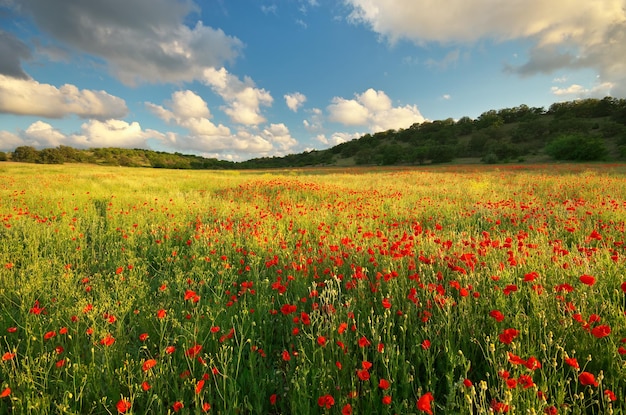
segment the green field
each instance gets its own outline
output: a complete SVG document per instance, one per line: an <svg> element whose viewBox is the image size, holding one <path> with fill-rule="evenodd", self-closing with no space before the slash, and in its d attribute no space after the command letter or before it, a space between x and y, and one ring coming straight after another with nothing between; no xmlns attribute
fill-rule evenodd
<svg viewBox="0 0 626 415"><path fill-rule="evenodd" d="M626 165L586 164L426 167L418 169L325 169L266 171L179 171L79 165L54 166L0 163L0 413L27 414L205 413L238 414L558 414L626 414Z"/></svg>

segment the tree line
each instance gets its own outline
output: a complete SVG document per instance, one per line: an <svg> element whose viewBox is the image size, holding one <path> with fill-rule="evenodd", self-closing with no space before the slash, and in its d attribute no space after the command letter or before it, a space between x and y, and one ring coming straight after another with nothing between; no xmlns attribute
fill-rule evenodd
<svg viewBox="0 0 626 415"><path fill-rule="evenodd" d="M552 104L548 109L523 105L512 108L486 111L474 119L466 116L456 120L450 118L413 124L407 128L368 134L325 150L316 150L279 157L263 157L240 162L226 161L198 156L139 149L105 148L77 149L67 146L38 150L30 146L19 146L10 154L0 152L0 160L50 164L75 163L89 163L135 167L186 169L233 169L347 165L403 165L451 162L460 158L477 158L486 163L524 161L526 157L544 155L553 159L581 161L626 159L626 100L609 97L601 99L586 99Z"/></svg>

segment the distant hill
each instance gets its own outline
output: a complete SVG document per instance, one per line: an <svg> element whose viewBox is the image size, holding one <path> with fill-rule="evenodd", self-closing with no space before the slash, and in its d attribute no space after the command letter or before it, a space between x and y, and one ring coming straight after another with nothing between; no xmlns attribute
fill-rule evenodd
<svg viewBox="0 0 626 415"><path fill-rule="evenodd" d="M139 149L101 148L84 150L63 146L40 150L26 146L18 147L11 153L0 152L0 160L53 164L71 162L140 167L183 169L245 169L320 166L414 165L454 162L495 163L518 162L549 159L581 161L600 160L626 160L626 100L607 97L601 99L586 99L552 104L548 109L524 106L486 111L475 119L464 117L458 120L448 119L413 124L407 128L368 134L325 150L313 151L279 157L267 157L238 162L225 161L198 156Z"/></svg>

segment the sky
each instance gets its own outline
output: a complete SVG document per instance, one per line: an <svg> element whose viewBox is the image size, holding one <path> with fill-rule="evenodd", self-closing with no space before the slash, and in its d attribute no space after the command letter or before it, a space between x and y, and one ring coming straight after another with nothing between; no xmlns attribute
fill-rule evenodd
<svg viewBox="0 0 626 415"><path fill-rule="evenodd" d="M374 132L407 128L415 123L467 116L475 118L485 111L525 105L548 108L552 103L584 98L626 97L626 0L98 0L0 0L0 151L12 151L23 144L40 149L67 145L76 148L121 147L193 154L235 161L321 150Z"/></svg>

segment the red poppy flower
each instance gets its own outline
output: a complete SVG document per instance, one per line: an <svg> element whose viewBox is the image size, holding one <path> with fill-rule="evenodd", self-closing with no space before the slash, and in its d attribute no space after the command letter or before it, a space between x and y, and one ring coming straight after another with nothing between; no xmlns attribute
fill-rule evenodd
<svg viewBox="0 0 626 415"><path fill-rule="evenodd" d="M323 336L318 336L317 341L318 345L323 346L327 345L326 344L326 338Z"/></svg>
<svg viewBox="0 0 626 415"><path fill-rule="evenodd" d="M569 365L571 367L577 370L579 369L579 365L576 358L574 357L570 357L572 358L566 358L564 359L565 363Z"/></svg>
<svg viewBox="0 0 626 415"><path fill-rule="evenodd" d="M597 338L602 338L608 336L611 332L611 328L607 325L601 325L594 327L591 331L592 335L596 337Z"/></svg>
<svg viewBox="0 0 626 415"><path fill-rule="evenodd" d="M579 277L580 282L586 285L591 286L595 284L596 280L593 276L585 274Z"/></svg>
<svg viewBox="0 0 626 415"><path fill-rule="evenodd" d="M347 323L343 322L345 323L340 323L340 324L337 330L339 334L343 334L346 330L348 327Z"/></svg>
<svg viewBox="0 0 626 415"><path fill-rule="evenodd" d="M0 398L3 398L9 396L11 393L11 389L8 387L7 386L0 394Z"/></svg>
<svg viewBox="0 0 626 415"><path fill-rule="evenodd" d="M54 331L48 331L48 332L44 334L43 338L46 340L48 340L56 336L56 332Z"/></svg>
<svg viewBox="0 0 626 415"><path fill-rule="evenodd" d="M362 370L357 370L357 375L360 380L365 381L369 380L370 379L370 375L368 371L364 369Z"/></svg>
<svg viewBox="0 0 626 415"><path fill-rule="evenodd" d="M321 407L325 407L326 409L330 409L335 403L335 401L331 394L330 396L328 393L328 395L324 395L319 397L318 400L318 405Z"/></svg>
<svg viewBox="0 0 626 415"><path fill-rule="evenodd" d="M174 412L177 412L184 408L184 404L182 402L178 401L177 401L172 405L172 410L173 408Z"/></svg>
<svg viewBox="0 0 626 415"><path fill-rule="evenodd" d="M578 378L581 385L585 386L592 385L596 387L599 385L598 381L596 381L595 377L592 373L588 372L582 372L579 376Z"/></svg>
<svg viewBox="0 0 626 415"><path fill-rule="evenodd" d="M496 413L507 413L509 410L509 405L503 403L495 400L494 398L491 402L491 406L492 410Z"/></svg>
<svg viewBox="0 0 626 415"><path fill-rule="evenodd" d="M379 384L378 387L383 390L385 390L389 388L390 386L390 382L387 380L382 378L379 380Z"/></svg>
<svg viewBox="0 0 626 415"><path fill-rule="evenodd" d="M350 404L347 404L342 407L341 415L352 415L353 412L352 407Z"/></svg>
<svg viewBox="0 0 626 415"><path fill-rule="evenodd" d="M272 394L271 396L270 394L269 400L271 405L275 405L276 404L277 396L276 394Z"/></svg>
<svg viewBox="0 0 626 415"><path fill-rule="evenodd" d="M386 405L390 405L392 401L392 397L387 395L382 398L382 404Z"/></svg>
<svg viewBox="0 0 626 415"><path fill-rule="evenodd" d="M284 350L282 353L282 360L285 361L290 361L291 359L291 357L288 351Z"/></svg>
<svg viewBox="0 0 626 415"><path fill-rule="evenodd" d="M497 310L493 310L489 313L490 317L494 318L497 322L499 322L503 321L505 317L503 313L501 311Z"/></svg>
<svg viewBox="0 0 626 415"><path fill-rule="evenodd" d="M528 369L533 370L533 371L542 367L541 362L537 359L535 357L531 356L524 364Z"/></svg>
<svg viewBox="0 0 626 415"><path fill-rule="evenodd" d="M126 413L132 406L130 402L128 400L124 399L121 399L117 402L116 407L118 412L121 413Z"/></svg>
<svg viewBox="0 0 626 415"><path fill-rule="evenodd" d="M202 410L205 412L207 412L211 409L211 405L209 403L205 402L202 406Z"/></svg>
<svg viewBox="0 0 626 415"><path fill-rule="evenodd" d="M109 334L107 334L104 338L100 340L100 344L108 347L109 346L113 345L115 342L115 338Z"/></svg>
<svg viewBox="0 0 626 415"><path fill-rule="evenodd" d="M142 366L142 370L145 372L156 366L157 362L155 359L149 359L145 361Z"/></svg>
<svg viewBox="0 0 626 415"><path fill-rule="evenodd" d="M383 308L387 309L391 308L391 303L389 299L388 298L384 298L382 301L382 304Z"/></svg>
<svg viewBox="0 0 626 415"><path fill-rule="evenodd" d="M431 392L427 392L427 393L423 395L418 399L417 404L417 409L426 413L430 415L433 415L431 404L434 400L434 398Z"/></svg>
<svg viewBox="0 0 626 415"><path fill-rule="evenodd" d="M151 385L148 382L144 381L145 382L142 382L141 386L143 391L149 391L147 390L151 389Z"/></svg>
<svg viewBox="0 0 626 415"><path fill-rule="evenodd" d="M621 289L625 294L626 292L626 282L623 282L621 285Z"/></svg>
<svg viewBox="0 0 626 415"><path fill-rule="evenodd" d="M427 350L431 347L431 343L430 340L426 339L422 341L421 346L423 350Z"/></svg>
<svg viewBox="0 0 626 415"><path fill-rule="evenodd" d="M371 343L365 336L361 336L363 337L359 338L358 343L359 347L365 347L371 345Z"/></svg>
<svg viewBox="0 0 626 415"><path fill-rule="evenodd" d="M165 318L167 313L166 310L162 309L159 309L157 312L157 317L158 319L162 319Z"/></svg>
<svg viewBox="0 0 626 415"><path fill-rule="evenodd" d="M202 349L202 346L198 344L195 344L195 345L189 348L185 353L186 356L190 358L194 358L199 354Z"/></svg>
<svg viewBox="0 0 626 415"><path fill-rule="evenodd" d="M204 386L205 382L204 380L199 380L196 385L195 389L195 393L198 394L200 393Z"/></svg>
<svg viewBox="0 0 626 415"><path fill-rule="evenodd" d="M13 359L15 357L15 353L5 352L2 357L2 361L7 361Z"/></svg>
<svg viewBox="0 0 626 415"><path fill-rule="evenodd" d="M464 386L469 388L473 386L473 384L471 380L466 378L463 382Z"/></svg>
<svg viewBox="0 0 626 415"><path fill-rule="evenodd" d="M519 335L519 331L513 328L506 328L499 336L500 343L501 342L505 344L509 344Z"/></svg>

